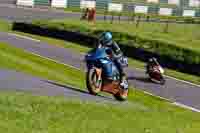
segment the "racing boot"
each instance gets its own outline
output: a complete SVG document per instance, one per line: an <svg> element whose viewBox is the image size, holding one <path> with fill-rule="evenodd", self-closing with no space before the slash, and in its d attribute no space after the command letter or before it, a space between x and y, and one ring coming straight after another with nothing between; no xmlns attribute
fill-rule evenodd
<svg viewBox="0 0 200 133"><path fill-rule="evenodd" d="M121 93L123 93L121 94L127 97L128 93L128 83L125 75L123 75L121 80L120 87L122 89Z"/></svg>

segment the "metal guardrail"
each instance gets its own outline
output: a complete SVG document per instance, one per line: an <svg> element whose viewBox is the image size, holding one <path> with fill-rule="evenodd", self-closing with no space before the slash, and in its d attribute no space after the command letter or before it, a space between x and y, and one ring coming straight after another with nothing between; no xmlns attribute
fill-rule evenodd
<svg viewBox="0 0 200 133"><path fill-rule="evenodd" d="M130 12L128 13L134 12L134 7L138 5L144 5L148 6L148 12L146 13L153 14L158 14L160 8L164 7L171 8L173 9L172 14L172 16L182 16L183 12L183 10L195 10L195 17L200 17L200 8L196 8L188 7L189 3L184 0L180 0L180 6L171 6L167 4L167 0L163 0L159 2L162 2L158 4L151 4L143 2L144 1L138 2L138 0L132 0L134 1L130 3L129 1L121 0L100 0L96 0L96 6L97 10L107 10L108 4L114 2L119 3L119 1L123 4L123 12ZM80 8L80 6L81 0L67 0L66 8ZM51 6L51 2L54 0L31 0L34 2L34 6ZM17 0L0 0L0 3L16 3Z"/></svg>

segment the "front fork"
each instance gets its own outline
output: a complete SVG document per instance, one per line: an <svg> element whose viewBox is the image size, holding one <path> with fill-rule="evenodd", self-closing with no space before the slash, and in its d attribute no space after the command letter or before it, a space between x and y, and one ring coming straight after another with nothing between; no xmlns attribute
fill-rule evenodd
<svg viewBox="0 0 200 133"><path fill-rule="evenodd" d="M102 69L100 68L95 67L95 66L88 63L87 64L87 70L91 69L93 66L95 69L95 71L97 75L98 79L99 82L101 79L102 73Z"/></svg>
<svg viewBox="0 0 200 133"><path fill-rule="evenodd" d="M95 68L95 69L98 79L99 82L101 79L102 71L103 70L99 68Z"/></svg>

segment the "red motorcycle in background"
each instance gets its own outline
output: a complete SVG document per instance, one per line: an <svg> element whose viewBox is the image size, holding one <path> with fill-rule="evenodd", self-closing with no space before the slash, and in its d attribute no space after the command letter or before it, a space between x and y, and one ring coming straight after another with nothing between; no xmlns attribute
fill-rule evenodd
<svg viewBox="0 0 200 133"><path fill-rule="evenodd" d="M150 68L152 69L148 70L147 69L147 73L149 77L149 79L153 82L158 83L162 85L164 85L166 81L164 77L164 70L160 65L156 65Z"/></svg>

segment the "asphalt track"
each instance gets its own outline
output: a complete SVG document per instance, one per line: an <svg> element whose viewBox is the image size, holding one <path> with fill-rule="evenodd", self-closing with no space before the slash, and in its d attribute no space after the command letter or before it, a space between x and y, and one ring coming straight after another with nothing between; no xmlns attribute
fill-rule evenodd
<svg viewBox="0 0 200 133"><path fill-rule="evenodd" d="M178 81L173 79L167 78L166 85L163 86L158 84L153 83L149 81L143 71L138 70L133 68L129 68L125 71L127 71L129 79L129 83L137 88L155 95L168 99L173 102L179 103L198 109L200 109L200 87L186 83ZM32 40L27 38L18 37L14 35L6 33L0 32L0 39L2 42L6 42L16 47L21 48L33 53L44 57L49 58L58 62L67 64L77 69L84 69L82 59L83 61L83 55L79 53L74 52L69 49L58 47L41 42L36 40Z"/></svg>
<svg viewBox="0 0 200 133"><path fill-rule="evenodd" d="M23 92L30 93L34 95L51 96L63 96L67 98L77 98L88 101L92 101L100 103L110 103L115 104L119 103L113 97L109 96L95 96L91 95L86 91L88 90L81 90L70 86L59 84L49 80L43 79L25 74L21 72L17 72L13 70L1 69L0 70L0 83L1 87L0 90L3 91L7 92L10 91ZM123 102L125 106L128 103L130 106L130 103L126 102Z"/></svg>
<svg viewBox="0 0 200 133"><path fill-rule="evenodd" d="M17 0L0 0L0 3L3 4L15 4Z"/></svg>

